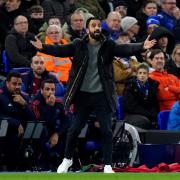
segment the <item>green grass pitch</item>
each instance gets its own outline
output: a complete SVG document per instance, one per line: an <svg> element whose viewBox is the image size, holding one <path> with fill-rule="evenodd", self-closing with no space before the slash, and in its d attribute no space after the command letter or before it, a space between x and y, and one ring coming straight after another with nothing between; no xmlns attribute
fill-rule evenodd
<svg viewBox="0 0 180 180"><path fill-rule="evenodd" d="M180 180L180 173L117 173L113 174L93 173L69 173L65 174L49 173L0 173L0 180L118 180L116 179L125 180L170 180Z"/></svg>

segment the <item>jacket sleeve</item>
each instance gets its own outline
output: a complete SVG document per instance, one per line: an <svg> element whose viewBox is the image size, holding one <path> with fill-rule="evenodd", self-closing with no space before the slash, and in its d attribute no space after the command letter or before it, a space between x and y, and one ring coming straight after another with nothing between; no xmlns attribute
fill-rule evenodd
<svg viewBox="0 0 180 180"><path fill-rule="evenodd" d="M74 54L75 49L75 45L72 41L72 43L70 43L66 45L47 45L43 44L43 49L40 51L43 53L58 57L72 57Z"/></svg>
<svg viewBox="0 0 180 180"><path fill-rule="evenodd" d="M126 57L131 56L144 51L143 47L143 43L132 43L128 44L115 44L114 47L114 56L121 57Z"/></svg>
<svg viewBox="0 0 180 180"><path fill-rule="evenodd" d="M20 67L29 67L30 65L30 60L27 59L27 58L20 54L18 49L16 41L17 41L16 37L12 35L8 35L5 41L5 49L9 58L9 60L15 64Z"/></svg>

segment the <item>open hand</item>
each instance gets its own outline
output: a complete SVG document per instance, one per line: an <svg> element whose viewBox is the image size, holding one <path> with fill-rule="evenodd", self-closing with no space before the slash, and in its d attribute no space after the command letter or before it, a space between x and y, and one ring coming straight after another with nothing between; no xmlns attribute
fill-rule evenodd
<svg viewBox="0 0 180 180"><path fill-rule="evenodd" d="M30 42L36 49L41 50L43 49L42 42L36 37L35 36L36 41L32 41L32 39Z"/></svg>
<svg viewBox="0 0 180 180"><path fill-rule="evenodd" d="M157 41L155 39L151 40L149 40L150 36L150 34L144 42L144 44L143 48L145 49L149 49L153 47L156 43Z"/></svg>

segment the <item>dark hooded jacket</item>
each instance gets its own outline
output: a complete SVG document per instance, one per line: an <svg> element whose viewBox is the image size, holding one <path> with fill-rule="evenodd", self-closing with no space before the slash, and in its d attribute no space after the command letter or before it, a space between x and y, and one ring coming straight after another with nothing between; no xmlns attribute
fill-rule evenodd
<svg viewBox="0 0 180 180"><path fill-rule="evenodd" d="M175 43L174 35L167 29L164 27L160 26L156 28L152 33L150 37L150 39L154 39L158 40L162 37L164 36L168 38L168 44L166 53L171 54L174 47ZM159 48L158 45L155 45L154 48Z"/></svg>
<svg viewBox="0 0 180 180"><path fill-rule="evenodd" d="M71 43L66 45L43 45L43 49L42 52L48 54L61 57L66 57L68 56L73 57L72 66L67 85L67 89L64 102L64 105L67 110L69 110L69 106L73 103L73 100L80 88L87 69L89 57L88 46L87 48L88 42L88 36L85 36L84 39L77 39ZM114 112L116 107L117 96L115 92L115 88L114 77L112 62L115 56L128 56L133 55L142 51L143 49L143 43L129 44L122 44L118 45L112 39L107 39L103 36L101 39L101 46L98 52L98 62L97 64L100 77L100 81L101 81L104 93L110 108Z"/></svg>
<svg viewBox="0 0 180 180"><path fill-rule="evenodd" d="M149 90L148 95L149 96L145 97L145 94L141 92L136 83L136 77L133 77L126 82L123 97L123 113L126 114L130 115L131 114L135 114L142 115L148 118L149 120L154 121L157 119L157 115L159 111L158 100L157 95L157 91L159 83L149 78L148 80L149 84Z"/></svg>

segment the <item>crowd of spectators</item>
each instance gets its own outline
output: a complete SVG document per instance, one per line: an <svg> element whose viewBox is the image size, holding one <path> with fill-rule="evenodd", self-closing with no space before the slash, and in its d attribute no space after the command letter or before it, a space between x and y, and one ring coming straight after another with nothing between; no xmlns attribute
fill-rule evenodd
<svg viewBox="0 0 180 180"><path fill-rule="evenodd" d="M78 38L82 39L87 34L86 23L87 19L94 16L101 18L101 25L102 31L106 38L110 38L118 44L143 42L149 35L149 39L155 39L157 42L153 48L141 53L137 53L130 57L114 57L113 63L115 84L118 96L123 96L123 106L124 120L133 125L146 129L158 129L157 122L157 116L160 111L173 109L173 112L180 112L179 108L180 90L180 1L176 0L0 0L0 96L0 118L8 121L8 130L5 138L0 137L0 153L3 154L3 164L7 170L15 170L19 161L23 153L18 150L22 148L22 139L28 121L44 121L47 127L45 133L43 130L41 141L39 141L35 153L43 165L51 160L49 149L51 149L51 154L56 154L56 158L62 159L63 155L64 143L66 138L67 130L71 123L72 113L70 116L63 108L63 92L61 92L61 100L57 95L56 85L61 86L61 90L65 91L73 61L73 57L59 57L45 54L37 50L30 42L39 38L41 42L48 45L67 44ZM14 72L13 68L25 68L29 68L28 72L20 73ZM180 122L172 129L180 130ZM8 66L9 72L5 71L5 66ZM175 126L169 123L169 128ZM57 164L52 162L53 166L57 166ZM172 121L174 113L170 119Z"/></svg>

